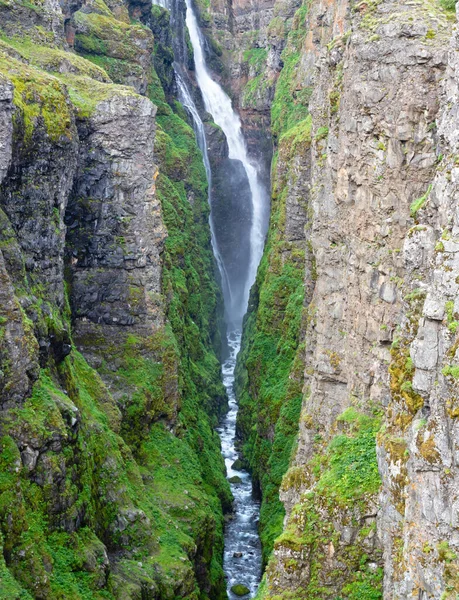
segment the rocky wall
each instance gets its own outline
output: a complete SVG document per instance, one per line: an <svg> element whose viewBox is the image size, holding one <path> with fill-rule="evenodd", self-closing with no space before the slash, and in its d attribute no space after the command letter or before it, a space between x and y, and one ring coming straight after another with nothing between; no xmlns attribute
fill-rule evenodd
<svg viewBox="0 0 459 600"><path fill-rule="evenodd" d="M160 27L151 6L96 2L57 5L9 2L1 4L0 183L0 394L1 476L0 489L0 598L217 598L225 595L221 563L223 514L232 502L214 427L225 402L219 366L221 304L210 243L205 172L193 133L180 106L169 107L154 67L154 39L147 22ZM167 30L162 38L162 60L167 60Z"/></svg>
<svg viewBox="0 0 459 600"><path fill-rule="evenodd" d="M300 113L311 118L311 171L302 173L308 184L301 197L308 200L306 239L312 258L306 261L306 299L300 337L304 341L304 388L297 443L279 493L287 511L283 533L275 542L261 597L358 598L454 598L456 565L454 517L454 394L454 338L455 328L453 246L448 246L455 218L441 202L454 199L454 190L444 191L449 177L454 181L453 167L444 160L450 151L454 105L454 62L447 68L452 15L440 3L379 3L314 2L301 7L293 20L271 109L273 131L281 144ZM279 417L260 412L257 429L279 426ZM261 399L261 385L246 388L252 399ZM303 170L308 162L302 157L298 159ZM275 105L283 93L284 102Z"/></svg>

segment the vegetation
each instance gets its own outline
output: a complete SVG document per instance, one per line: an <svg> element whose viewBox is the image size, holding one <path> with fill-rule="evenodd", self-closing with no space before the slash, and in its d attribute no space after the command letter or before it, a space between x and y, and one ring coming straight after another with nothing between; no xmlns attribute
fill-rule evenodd
<svg viewBox="0 0 459 600"><path fill-rule="evenodd" d="M308 114L308 104L312 92L311 88L303 86L298 68L301 48L308 30L304 27L308 9L308 3L306 0L295 14L291 29L288 34L286 46L281 55L283 67L278 79L274 98L271 108L272 135L279 137L298 122L306 118Z"/></svg>
<svg viewBox="0 0 459 600"><path fill-rule="evenodd" d="M303 582L301 589L278 590L275 583L265 587L265 594L274 599L300 598L305 597L317 600L325 598L380 600L382 596L382 572L380 554L370 556L365 552L366 539L374 534L375 522L365 523L359 516L369 513L373 495L378 492L380 485L376 456L376 434L380 427L381 415L366 415L351 407L337 419L341 432L326 445L317 440L319 452L315 454L310 463L301 467L303 486L311 491L304 493L300 501L293 509L285 530L275 543L276 548L288 548L290 552L282 567L298 574ZM358 533L350 543L342 543L340 531L333 526L334 519L340 523L352 523ZM298 481L298 474L292 477L290 470L284 478L283 489L287 489ZM339 564L340 568L331 570L324 559L331 546L334 552L333 565ZM274 557L268 567L268 573L277 566ZM301 569L310 576L301 578ZM342 587L336 595L336 585Z"/></svg>
<svg viewBox="0 0 459 600"><path fill-rule="evenodd" d="M453 12L454 10L455 12L456 4L455 0L439 0L440 5L444 10Z"/></svg>
<svg viewBox="0 0 459 600"><path fill-rule="evenodd" d="M418 198L419 199L414 200L410 206L410 213L413 218L415 218L417 214L418 211L423 207L427 200L429 196L432 189L432 185L429 185L429 186L425 194Z"/></svg>
<svg viewBox="0 0 459 600"><path fill-rule="evenodd" d="M5 38L0 43L0 72L14 84L16 140L26 145L45 136L57 151L63 140L76 141L76 126L86 127L98 103L115 95L136 96L133 88L115 85L136 78L158 106L156 158L160 173L155 183L168 235L163 255L162 293L157 306L167 307L167 324L150 335L129 332L114 341L99 325L84 341L107 351L96 372L72 344L70 355L58 362L52 354L42 359L42 369L29 398L3 414L0 443L0 543L4 549L0 566L0 597L99 600L118 597L120 588L130 597L187 598L191 600L226 597L222 568L223 538L223 511L229 509L232 500L214 427L225 405L225 393L220 378L220 325L222 309L210 242L205 172L192 128L183 120L184 110L174 102L170 106L155 70L141 65L152 49L152 33L142 25L130 23L127 11L114 14L102 0L92 4L92 12L76 13L78 55L35 41L35 37ZM37 340L73 331L68 301L61 307L47 297L45 283L33 280L22 270L15 287L34 320L20 312L31 353L38 353ZM8 224L8 231L2 226L1 245L19 249L15 234ZM56 208L50 217L58 236L64 231L61 212ZM129 287L129 302L134 306L142 300L138 286ZM1 314L0 337L10 316ZM165 48L156 64L169 56ZM122 234L114 242L124 246ZM8 368L1 354L2 369ZM138 44L147 48L143 56Z"/></svg>
<svg viewBox="0 0 459 600"><path fill-rule="evenodd" d="M288 130L284 130L279 142L279 149L273 161L273 190L271 216L268 239L249 303L249 311L245 324L244 335L236 373L236 384L239 403L238 430L243 440L243 454L247 460L255 480L261 486L262 498L260 529L265 564L272 550L275 538L280 534L285 513L279 498L279 488L284 474L288 468L298 427L302 398L302 347L300 337L303 310L304 284L305 241L291 242L287 240L286 230L289 171L289 162L292 157L300 155L307 161L311 137L311 120L308 115L302 120L303 110L290 114Z"/></svg>

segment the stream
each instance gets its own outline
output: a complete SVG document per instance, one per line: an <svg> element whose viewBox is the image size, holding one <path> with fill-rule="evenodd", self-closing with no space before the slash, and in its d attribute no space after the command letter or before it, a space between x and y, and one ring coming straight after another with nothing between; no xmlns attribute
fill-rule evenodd
<svg viewBox="0 0 459 600"><path fill-rule="evenodd" d="M229 599L234 600L239 597L230 589L237 584L246 586L249 590L244 598L255 597L262 573L262 555L258 527L260 504L253 496L251 476L247 471L233 468L233 464L239 458L236 448L236 423L238 408L234 387L236 362L241 343L243 317L247 309L250 289L255 280L257 269L262 256L268 221L268 199L266 191L259 180L257 166L249 158L239 116L233 109L231 100L222 88L212 77L206 66L204 49L205 41L199 27L191 0L186 0L186 24L193 49L196 80L202 95L206 111L211 114L214 121L222 130L228 143L229 158L241 164L250 190L251 218L249 233L250 253L239 266L246 274L243 287L230 277L225 264L225 257L230 263L232 255L226 256L219 251L218 229L212 215L212 189L205 129L185 82L181 77L177 78L181 99L191 114L206 169L209 186L209 201L211 208L210 224L212 235L212 245L220 272L225 306L225 316L227 327L228 358L222 363L222 375L229 401L229 410L217 431L220 435L223 455L234 499L233 512L225 527L224 566ZM235 238L236 245L242 241Z"/></svg>
<svg viewBox="0 0 459 600"><path fill-rule="evenodd" d="M258 165L250 159L243 134L239 116L233 109L231 99L207 69L204 49L206 42L200 30L191 0L152 0L171 11L171 24L173 31L174 68L179 100L186 109L192 120L196 138L202 154L207 178L211 211L209 221L213 251L219 271L224 300L227 331L227 356L222 365L222 379L228 395L229 409L217 430L219 434L228 477L234 498L233 512L225 525L224 570L227 582L227 590L230 600L238 598L231 590L234 585L239 584L247 587L250 591L242 597L247 599L255 596L262 574L262 555L258 527L260 504L253 496L251 475L243 469L236 469L232 466L239 457L236 448L236 424L238 408L234 387L236 362L241 343L243 317L247 309L250 290L254 282L262 255L269 217L269 194L259 177ZM224 133L228 146L228 159L242 171L249 193L245 196L230 186L230 169L225 174L227 187L232 190L236 220L232 222L215 222L212 193L212 174L205 126L193 97L193 85L187 72L188 55L185 26L188 31L194 54L195 78L203 99L205 109ZM232 231L232 247L221 249L219 236L225 228ZM235 251L248 239L250 251L242 256ZM246 216L249 202L251 216ZM187 5L185 15L183 9L183 2Z"/></svg>
<svg viewBox="0 0 459 600"><path fill-rule="evenodd" d="M228 596L232 599L238 598L235 594L231 592L231 587L236 584L244 584L251 592L246 598L255 596L261 577L261 545L258 533L259 503L253 498L251 477L247 471L234 469L232 465L238 458L238 454L235 448L236 434L236 422L238 407L234 390L234 372L236 364L236 358L240 348L241 340L241 331L237 330L228 334L229 357L225 360L222 366L223 382L227 391L229 402L229 410L220 426L217 430L221 438L222 450L227 470L228 478L236 476L240 478L241 483L231 483L231 488L234 498L234 509L233 518L227 522L225 530L224 568L227 579Z"/></svg>

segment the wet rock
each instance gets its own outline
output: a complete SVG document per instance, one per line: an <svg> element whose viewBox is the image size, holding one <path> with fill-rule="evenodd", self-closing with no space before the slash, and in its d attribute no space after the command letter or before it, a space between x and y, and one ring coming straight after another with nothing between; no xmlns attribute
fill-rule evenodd
<svg viewBox="0 0 459 600"><path fill-rule="evenodd" d="M232 465L231 468L234 470L240 471L241 470L244 468L244 465L242 460L238 458Z"/></svg>
<svg viewBox="0 0 459 600"><path fill-rule="evenodd" d="M231 591L236 595L241 597L246 595L250 593L250 589L244 585L242 584L236 584L231 587Z"/></svg>
<svg viewBox="0 0 459 600"><path fill-rule="evenodd" d="M233 476L229 478L228 481L233 484L242 484L242 479L238 476Z"/></svg>
<svg viewBox="0 0 459 600"><path fill-rule="evenodd" d="M243 553L241 552L234 552L233 555L234 558L241 558L243 555Z"/></svg>

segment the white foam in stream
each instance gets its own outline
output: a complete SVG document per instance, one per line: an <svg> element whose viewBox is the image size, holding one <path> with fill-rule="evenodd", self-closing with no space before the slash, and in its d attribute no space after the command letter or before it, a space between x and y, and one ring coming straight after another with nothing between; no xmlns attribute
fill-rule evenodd
<svg viewBox="0 0 459 600"><path fill-rule="evenodd" d="M238 476L243 482L239 484L230 484L234 498L234 508L233 519L228 522L225 530L224 570L227 577L228 591L230 598L237 598L230 590L233 585L238 584L246 585L250 590L250 597L254 596L258 587L261 576L261 546L258 533L259 503L253 498L251 479L249 473L243 470L236 470L231 467L238 457L235 447L236 433L236 421L238 409L234 389L234 371L241 341L241 331L235 331L228 334L228 343L230 351L229 358L222 364L223 382L227 391L229 402L229 410L218 430L221 439L222 451L229 477ZM233 554L243 553L239 558Z"/></svg>

